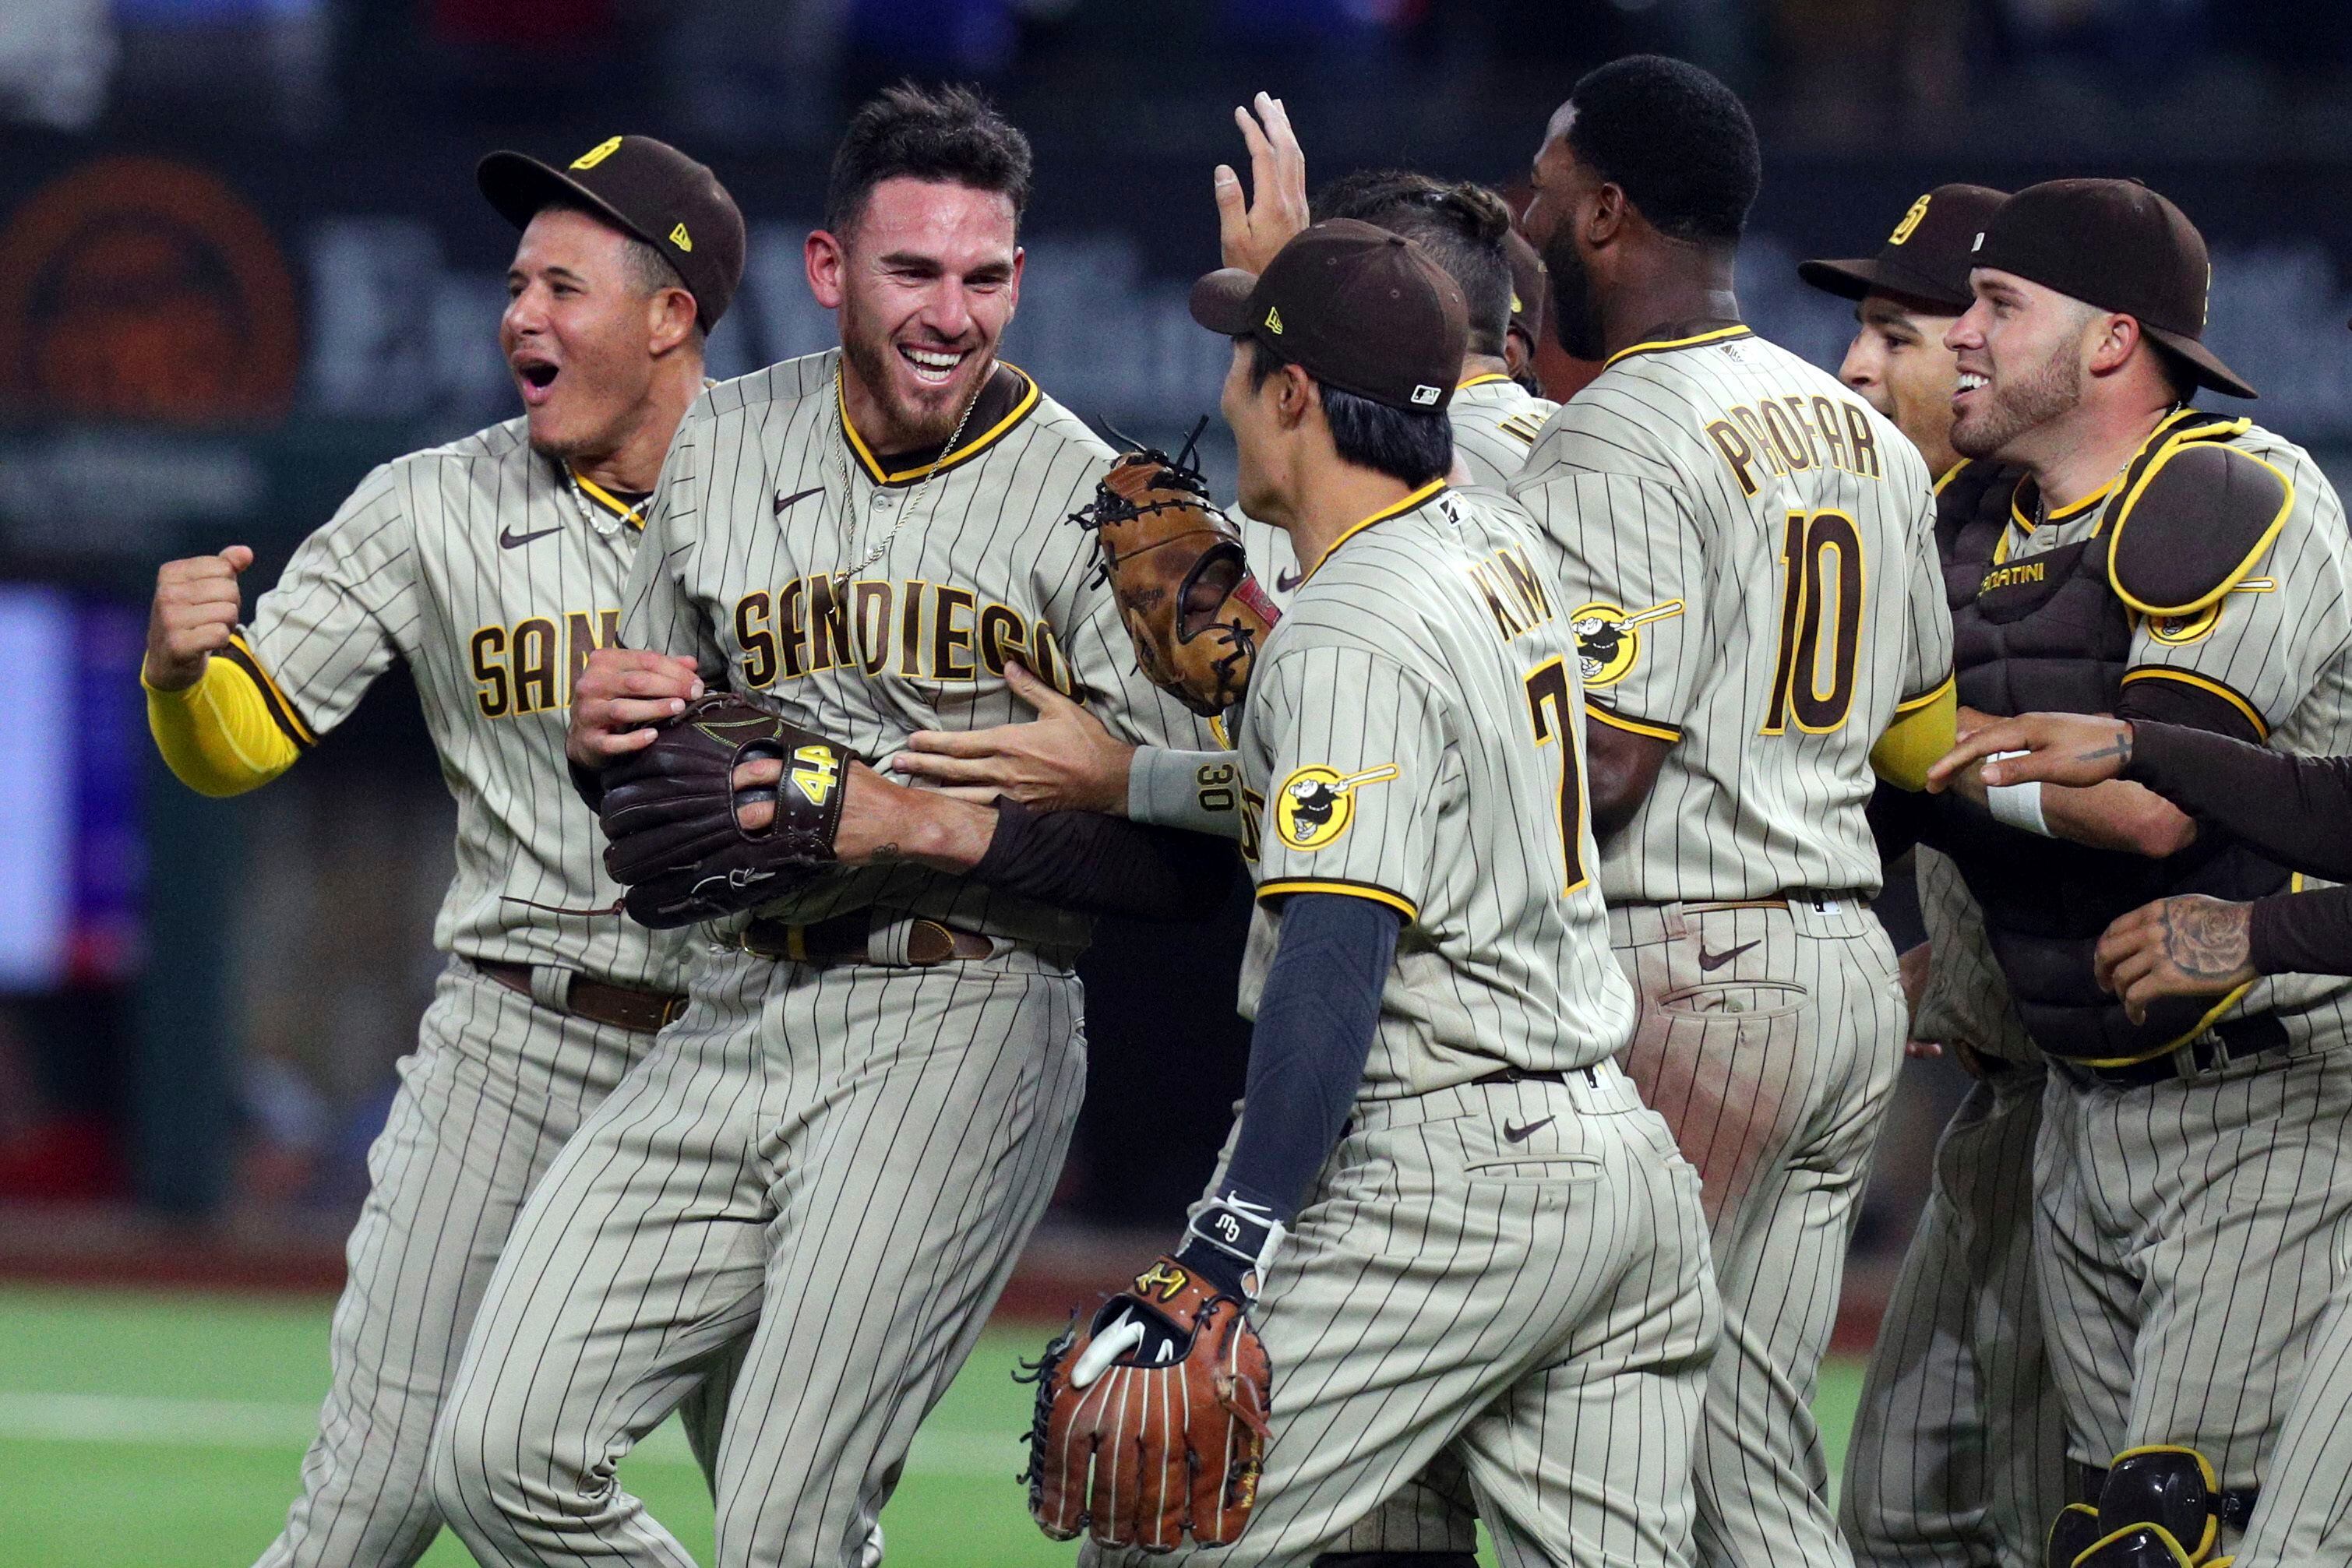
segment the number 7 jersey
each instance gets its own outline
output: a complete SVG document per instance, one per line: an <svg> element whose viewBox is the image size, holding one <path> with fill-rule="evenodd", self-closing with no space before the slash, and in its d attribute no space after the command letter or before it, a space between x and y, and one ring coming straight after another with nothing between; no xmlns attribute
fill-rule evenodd
<svg viewBox="0 0 2352 1568"><path fill-rule="evenodd" d="M1605 911L1591 873L1595 847L1587 822L1574 642L1520 511L1495 491L1454 492L1434 482L1346 533L1307 575L1255 664L1235 743L1245 788L1244 852L1256 880L1258 903L1242 971L1241 1011L1253 1017L1278 941L1283 899L1297 893L1340 894L1387 904L1404 919L1361 1092L1372 1099L1433 1092L1507 1067L1547 1072L1595 1065L1623 1046L1635 1013L1630 986L1610 953Z"/></svg>
<svg viewBox="0 0 2352 1568"><path fill-rule="evenodd" d="M1932 492L1923 459L1894 426L1830 376L1738 326L1715 326L1630 347L1549 421L1510 490L1539 527L1575 632L1587 713L1595 722L1669 744L1655 786L1601 853L1601 887L1612 904L1732 901L1799 891L1875 893L1881 862L1863 813L1875 786L1868 753L1896 716L1933 701L1951 678L1951 631L1934 539Z"/></svg>

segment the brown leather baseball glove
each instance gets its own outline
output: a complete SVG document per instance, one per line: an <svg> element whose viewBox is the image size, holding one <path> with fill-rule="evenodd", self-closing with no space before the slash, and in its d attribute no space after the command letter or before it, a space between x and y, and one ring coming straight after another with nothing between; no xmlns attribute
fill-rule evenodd
<svg viewBox="0 0 2352 1568"><path fill-rule="evenodd" d="M732 693L714 692L689 702L646 747L608 764L593 780L602 789L596 804L608 843L604 856L607 871L627 888L624 907L638 923L656 929L686 925L759 907L814 880L835 862L834 841L856 754ZM739 764L762 758L782 761L784 775L773 788L738 789L731 777ZM754 800L774 802L774 820L758 833L743 829L737 809Z"/></svg>
<svg viewBox="0 0 2352 1568"><path fill-rule="evenodd" d="M1144 448L1122 455L1099 483L1094 501L1071 519L1096 532L1104 573L1114 592L1143 675L1198 714L1213 717L1242 700L1256 647L1279 618L1279 612L1249 570L1237 526L1211 502L1207 483L1200 474L1162 452Z"/></svg>
<svg viewBox="0 0 2352 1568"><path fill-rule="evenodd" d="M1087 1530L1101 1544L1169 1552L1189 1536L1200 1545L1224 1546L1239 1538L1254 1506L1267 1432L1271 1372L1265 1348L1245 1316L1244 1302L1165 1255L1135 1281L1132 1291L1111 1297L1082 1334L1071 1329L1051 1344L1034 1369L1037 1390L1026 1477L1033 1516L1048 1537L1066 1541Z"/></svg>

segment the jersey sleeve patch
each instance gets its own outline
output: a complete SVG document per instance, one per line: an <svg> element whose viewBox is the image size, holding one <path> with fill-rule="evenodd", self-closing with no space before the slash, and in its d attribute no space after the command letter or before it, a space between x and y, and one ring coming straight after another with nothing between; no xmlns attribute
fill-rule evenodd
<svg viewBox="0 0 2352 1568"><path fill-rule="evenodd" d="M1633 612L1611 601L1594 601L1577 607L1570 618L1570 629L1577 641L1580 681L1587 690L1606 687L1622 680L1637 664L1641 650L1640 627L1646 623L1683 613L1683 601L1671 600Z"/></svg>
<svg viewBox="0 0 2352 1568"><path fill-rule="evenodd" d="M2120 500L2111 531L2109 570L2111 584L2124 603L2145 615L2175 619L2189 618L2216 602L2249 573L2274 541L2294 505L2294 485L2284 473L2259 456L2219 442L2208 440L2167 444L2153 454Z"/></svg>
<svg viewBox="0 0 2352 1568"><path fill-rule="evenodd" d="M1354 820L1354 793L1360 789L1391 781L1400 777L1400 768L1390 763L1346 773L1326 765L1314 764L1295 768L1285 779L1275 798L1275 831L1283 842L1296 851L1314 851L1338 841Z"/></svg>

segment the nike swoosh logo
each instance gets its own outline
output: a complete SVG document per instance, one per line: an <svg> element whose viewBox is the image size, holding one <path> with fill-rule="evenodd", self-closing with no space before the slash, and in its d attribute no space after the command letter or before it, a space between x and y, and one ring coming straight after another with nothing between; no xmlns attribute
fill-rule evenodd
<svg viewBox="0 0 2352 1568"><path fill-rule="evenodd" d="M1709 955L1702 948L1697 960L1700 969L1711 972L1730 962L1741 954L1759 945L1761 939L1756 939L1745 944L1740 945L1718 954Z"/></svg>
<svg viewBox="0 0 2352 1568"><path fill-rule="evenodd" d="M802 499L820 493L822 486L814 486L786 496L779 492L773 503L773 514L778 516Z"/></svg>
<svg viewBox="0 0 2352 1568"><path fill-rule="evenodd" d="M509 525L502 529L499 540L500 548L511 549L562 531L561 525L522 535L514 535Z"/></svg>
<svg viewBox="0 0 2352 1568"><path fill-rule="evenodd" d="M1554 1115L1526 1125L1516 1127L1506 1122L1502 1130L1507 1142L1516 1144L1523 1142L1535 1133L1550 1124L1558 1118Z"/></svg>

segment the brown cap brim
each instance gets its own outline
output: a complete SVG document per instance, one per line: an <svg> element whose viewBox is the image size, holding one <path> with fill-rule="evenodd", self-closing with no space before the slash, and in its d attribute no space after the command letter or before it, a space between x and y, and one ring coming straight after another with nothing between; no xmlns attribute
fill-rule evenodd
<svg viewBox="0 0 2352 1568"><path fill-rule="evenodd" d="M1973 301L1964 298L1955 298L1948 289L1924 275L1888 266L1877 258L1832 260L1809 260L1799 263L1798 271L1801 280L1814 287L1846 299L1860 300L1874 292L1881 292L1945 308L1957 316Z"/></svg>
<svg viewBox="0 0 2352 1568"><path fill-rule="evenodd" d="M2260 394L2199 340L2141 322L2142 332L2195 366L2200 382L2223 393L2249 400L2257 400Z"/></svg>
<svg viewBox="0 0 2352 1568"><path fill-rule="evenodd" d="M1197 280L1190 294L1190 312L1196 322L1210 330L1230 337L1251 335L1256 324L1250 303L1258 276L1240 268L1226 267L1206 274Z"/></svg>
<svg viewBox="0 0 2352 1568"><path fill-rule="evenodd" d="M517 230L526 229L538 213L557 200L583 206L617 229L659 249L659 237L646 234L592 191L553 168L518 152L501 151L486 155L478 165L476 181L484 196Z"/></svg>

